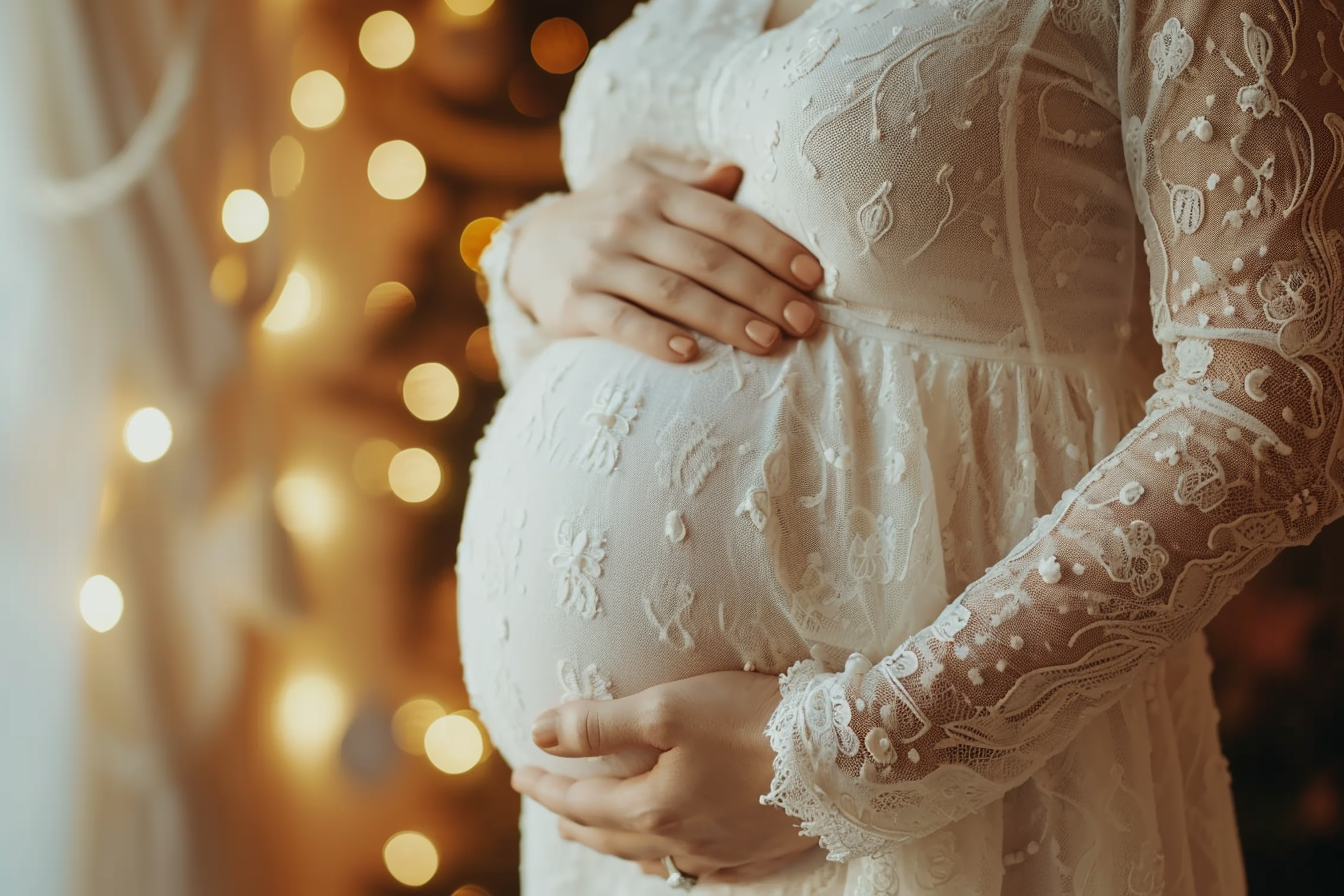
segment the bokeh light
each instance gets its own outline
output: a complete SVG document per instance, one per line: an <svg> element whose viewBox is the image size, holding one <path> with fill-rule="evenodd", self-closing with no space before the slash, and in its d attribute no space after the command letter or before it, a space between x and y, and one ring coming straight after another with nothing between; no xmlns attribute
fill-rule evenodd
<svg viewBox="0 0 1344 896"><path fill-rule="evenodd" d="M388 477L391 490L400 499L408 503L421 503L430 499L437 493L444 478L443 472L437 460L426 450L419 448L408 448L397 453L389 464Z"/></svg>
<svg viewBox="0 0 1344 896"><path fill-rule="evenodd" d="M294 759L307 762L320 758L331 749L344 727L348 700L339 685L329 676L318 673L306 673L295 676L282 687L276 702L276 727L281 743Z"/></svg>
<svg viewBox="0 0 1344 896"><path fill-rule="evenodd" d="M365 304L365 313L367 318L378 323L388 323L415 309L415 299L410 289L400 282L390 281L375 286L368 294Z"/></svg>
<svg viewBox="0 0 1344 896"><path fill-rule="evenodd" d="M415 45L415 34L410 22L400 13L388 9L369 16L361 28L358 41L360 52L369 64L380 69L390 69L401 65L411 56Z"/></svg>
<svg viewBox="0 0 1344 896"><path fill-rule="evenodd" d="M415 146L405 140L392 140L375 147L369 158L367 172L370 184L377 193L385 198L395 200L405 199L415 194L424 183L427 172L424 157Z"/></svg>
<svg viewBox="0 0 1344 896"><path fill-rule="evenodd" d="M379 496L387 494L390 490L388 473L391 462L400 449L396 444L386 439L376 438L365 441L356 451L353 458L352 471L357 485L368 494Z"/></svg>
<svg viewBox="0 0 1344 896"><path fill-rule="evenodd" d="M418 887L430 881L438 869L439 859L437 851L432 842L424 834L413 831L403 831L392 836L385 844L383 854L385 865L394 879L405 886Z"/></svg>
<svg viewBox="0 0 1344 896"><path fill-rule="evenodd" d="M319 69L304 74L296 80L291 93L291 110L300 124L310 129L319 129L331 126L341 117L345 106L345 91L339 80L330 72Z"/></svg>
<svg viewBox="0 0 1344 896"><path fill-rule="evenodd" d="M459 16L468 17L480 15L493 6L495 0L444 0L448 9Z"/></svg>
<svg viewBox="0 0 1344 896"><path fill-rule="evenodd" d="M530 66L518 68L509 78L507 90L510 102L519 113L532 118L549 118L556 110L543 82L546 76Z"/></svg>
<svg viewBox="0 0 1344 896"><path fill-rule="evenodd" d="M264 234L269 224L270 214L268 205L258 193L249 189L239 189L231 192L225 199L222 209L222 223L226 234L234 241L241 244L253 242Z"/></svg>
<svg viewBox="0 0 1344 896"><path fill-rule="evenodd" d="M315 291L313 281L305 274L295 270L287 276L285 283L271 310L262 322L262 327L271 332L288 332L301 328L311 320L315 306Z"/></svg>
<svg viewBox="0 0 1344 896"><path fill-rule="evenodd" d="M446 713L441 704L431 698L422 697L409 700L402 704L393 715L392 724L393 738L403 751L413 755L424 755L426 734L431 725L439 719L445 717Z"/></svg>
<svg viewBox="0 0 1344 896"><path fill-rule="evenodd" d="M479 727L471 718L462 714L453 714L441 718L432 723L426 732L424 743L426 756L435 767L447 774L461 774L475 767L485 755L485 740Z"/></svg>
<svg viewBox="0 0 1344 896"><path fill-rule="evenodd" d="M589 49L588 38L580 25L564 16L543 21L534 31L531 42L532 55L538 66L548 73L563 74L574 71L585 61Z"/></svg>
<svg viewBox="0 0 1344 896"><path fill-rule="evenodd" d="M123 430L123 441L129 453L137 460L143 463L151 463L163 457L171 446L173 437L171 422L161 410L151 407L136 410L128 419Z"/></svg>
<svg viewBox="0 0 1344 896"><path fill-rule="evenodd" d="M217 300L226 305L236 305L246 293L248 278L246 263L240 255L231 253L219 259L212 270L210 280L211 293Z"/></svg>
<svg viewBox="0 0 1344 896"><path fill-rule="evenodd" d="M113 580L103 575L94 575L85 582L80 591L79 598L80 613L85 622L96 632L104 633L112 629L121 619L124 608L124 599L121 590Z"/></svg>
<svg viewBox="0 0 1344 896"><path fill-rule="evenodd" d="M453 891L452 896L491 896L488 890L474 884L467 884Z"/></svg>
<svg viewBox="0 0 1344 896"><path fill-rule="evenodd" d="M305 153L302 145L294 136L282 136L274 145L270 155L270 172L272 195L282 198L292 195L300 185L305 168Z"/></svg>
<svg viewBox="0 0 1344 896"><path fill-rule="evenodd" d="M466 265L473 271L480 271L479 260L481 255L487 247L495 233L502 224L500 219L492 217L485 217L474 220L465 227L461 236L459 246L461 256Z"/></svg>
<svg viewBox="0 0 1344 896"><path fill-rule="evenodd" d="M436 362L418 364L408 372L402 387L403 399L408 410L420 420L435 421L446 418L457 405L460 395L460 388L456 378L448 367Z"/></svg>
<svg viewBox="0 0 1344 896"><path fill-rule="evenodd" d="M490 330L488 326L476 329L468 338L465 348L465 361L468 368L476 377L486 382L497 382L499 378L499 368L490 337Z"/></svg>
<svg viewBox="0 0 1344 896"><path fill-rule="evenodd" d="M336 493L331 483L322 474L312 471L296 471L282 476L276 483L274 490L275 509L281 525L295 537L316 542L323 541L334 532L337 520L338 504Z"/></svg>

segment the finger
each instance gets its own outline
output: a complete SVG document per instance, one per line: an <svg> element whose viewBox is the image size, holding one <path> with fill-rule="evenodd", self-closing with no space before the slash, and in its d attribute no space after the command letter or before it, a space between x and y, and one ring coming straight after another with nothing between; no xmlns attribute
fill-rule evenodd
<svg viewBox="0 0 1344 896"><path fill-rule="evenodd" d="M695 231L732 247L781 279L803 289L812 290L821 282L824 273L815 257L807 248L772 225L758 214L730 200L707 191L670 183L661 206L664 218L673 224Z"/></svg>
<svg viewBox="0 0 1344 896"><path fill-rule="evenodd" d="M621 831L615 831L578 824L568 819L562 818L556 823L560 838L568 841L578 843L594 851L630 861L656 863L663 876L668 876L660 861L661 857L672 853L679 845L670 839Z"/></svg>
<svg viewBox="0 0 1344 896"><path fill-rule="evenodd" d="M619 750L637 747L649 747L664 751L672 748L676 736L677 712L667 699L663 688L655 687L628 697L612 700L571 700L539 715L533 726L533 739L537 746L557 756L572 757L590 757L608 755Z"/></svg>
<svg viewBox="0 0 1344 896"><path fill-rule="evenodd" d="M691 186L712 193L731 200L739 188L743 178L743 172L741 168L730 164L722 164L711 167L708 172L701 177L691 182Z"/></svg>
<svg viewBox="0 0 1344 896"><path fill-rule="evenodd" d="M676 828L674 821L666 811L651 808L650 795L640 776L631 779L599 778L575 779L534 769L517 771L510 782L515 790L529 797L560 817L582 825L611 830L662 836Z"/></svg>
<svg viewBox="0 0 1344 896"><path fill-rule="evenodd" d="M592 281L583 285L628 299L650 312L755 354L766 354L778 340L781 330L774 323L707 288L690 276L664 266L634 259L613 260L594 273ZM693 266L688 259L683 259L683 267ZM666 252L663 256L671 258L676 252Z"/></svg>
<svg viewBox="0 0 1344 896"><path fill-rule="evenodd" d="M815 322L811 300L803 293L730 246L692 230L668 224L657 224L637 231L631 246L637 254L659 267L677 272L697 281L716 294L731 300L799 336L805 335Z"/></svg>
<svg viewBox="0 0 1344 896"><path fill-rule="evenodd" d="M699 347L691 333L682 327L649 313L626 299L607 294L594 292L579 295L572 300L572 322L586 332L612 340L655 358L675 363L692 360L699 355Z"/></svg>
<svg viewBox="0 0 1344 896"><path fill-rule="evenodd" d="M700 877L704 883L731 883L736 884L753 883L790 866L797 862L807 853L803 851L772 859L749 863L742 865L722 868L708 872Z"/></svg>

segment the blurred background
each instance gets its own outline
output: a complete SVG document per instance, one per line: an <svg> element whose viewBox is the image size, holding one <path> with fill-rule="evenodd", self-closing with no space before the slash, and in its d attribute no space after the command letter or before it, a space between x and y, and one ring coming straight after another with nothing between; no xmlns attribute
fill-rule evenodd
<svg viewBox="0 0 1344 896"><path fill-rule="evenodd" d="M494 896L517 894L517 801L460 684L452 568L472 449L500 394L475 265L501 215L541 192L562 187L556 119L586 51L631 12L627 0L10 0L0 6L0 726L0 893L4 896L369 896L410 893ZM1344 753L1344 530L1334 526L1310 548L1285 555L1221 615L1211 633L1224 728L1253 892L1333 882L1344 847L1339 806Z"/></svg>

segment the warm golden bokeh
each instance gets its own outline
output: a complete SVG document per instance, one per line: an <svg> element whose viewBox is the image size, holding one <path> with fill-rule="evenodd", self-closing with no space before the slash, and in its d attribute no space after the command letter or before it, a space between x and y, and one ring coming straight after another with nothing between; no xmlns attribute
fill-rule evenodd
<svg viewBox="0 0 1344 896"><path fill-rule="evenodd" d="M415 309L415 299L410 289L400 282L388 281L375 286L368 294L364 306L365 314L370 320L380 323L388 323Z"/></svg>
<svg viewBox="0 0 1344 896"><path fill-rule="evenodd" d="M262 326L265 330L275 333L289 332L305 326L312 318L315 312L316 299L313 279L301 272L296 270L290 272L271 310L263 320Z"/></svg>
<svg viewBox="0 0 1344 896"><path fill-rule="evenodd" d="M542 22L534 31L531 42L532 56L539 67L552 74L565 74L579 68L587 57L589 46L588 38L582 27L569 18L557 17Z"/></svg>
<svg viewBox="0 0 1344 896"><path fill-rule="evenodd" d="M124 606L124 598L119 586L105 575L96 575L89 578L82 586L79 597L79 607L82 618L95 632L104 633L115 627L122 617Z"/></svg>
<svg viewBox="0 0 1344 896"><path fill-rule="evenodd" d="M388 477L391 491L400 499L408 503L422 503L431 499L437 494L446 477L439 463L432 454L421 448L407 448L397 453L389 464Z"/></svg>
<svg viewBox="0 0 1344 896"><path fill-rule="evenodd" d="M305 764L320 760L333 749L348 715L347 698L339 684L328 675L316 672L307 672L295 676L283 685L276 699L275 723L277 735L283 748L294 761Z"/></svg>
<svg viewBox="0 0 1344 896"><path fill-rule="evenodd" d="M212 270L210 280L210 291L217 300L226 305L236 305L246 293L248 281L247 264L240 254L230 253L220 258Z"/></svg>
<svg viewBox="0 0 1344 896"><path fill-rule="evenodd" d="M489 244L493 236L503 222L497 217L483 217L472 221L463 230L459 243L460 254L465 264L473 271L480 271L479 259Z"/></svg>
<svg viewBox="0 0 1344 896"><path fill-rule="evenodd" d="M239 189L231 192L224 201L221 215L223 227L229 238L238 243L250 243L260 238L265 232L269 224L270 212L267 203L257 192L249 189Z"/></svg>
<svg viewBox="0 0 1344 896"><path fill-rule="evenodd" d="M269 161L272 195L281 198L289 197L296 191L302 181L305 165L305 153L302 145L295 137L287 135L279 139L273 146Z"/></svg>
<svg viewBox="0 0 1344 896"><path fill-rule="evenodd" d="M495 0L444 0L448 9L459 16L470 17L482 14L493 6Z"/></svg>
<svg viewBox="0 0 1344 896"><path fill-rule="evenodd" d="M477 328L469 337L465 346L465 360L467 367L473 375L485 382L497 382L499 378L499 365L492 346L489 326Z"/></svg>
<svg viewBox="0 0 1344 896"><path fill-rule="evenodd" d="M427 421L436 421L447 417L456 406L460 395L460 388L456 378L446 366L436 362L428 362L417 365L409 371L403 382L403 400L408 410L419 419Z"/></svg>
<svg viewBox="0 0 1344 896"><path fill-rule="evenodd" d="M301 470L286 474L277 481L274 490L275 509L281 525L296 538L309 543L322 543L334 533L338 523L339 499L334 486L324 474L309 470Z"/></svg>
<svg viewBox="0 0 1344 896"><path fill-rule="evenodd" d="M415 46L415 32L410 22L400 13L390 10L385 10L373 14L366 19L359 33L358 43L361 54L370 65L380 69L390 69L400 66L410 58Z"/></svg>
<svg viewBox="0 0 1344 896"><path fill-rule="evenodd" d="M424 157L415 146L405 140L391 140L380 145L370 154L367 171L369 183L379 195L392 200L406 199L415 194L425 182L427 169Z"/></svg>
<svg viewBox="0 0 1344 896"><path fill-rule="evenodd" d="M421 697L409 700L402 704L393 715L392 724L393 737L400 748L411 755L422 756L425 752L425 737L430 725L447 714L441 703L431 698Z"/></svg>
<svg viewBox="0 0 1344 896"><path fill-rule="evenodd" d="M147 407L135 411L128 419L123 430L123 441L129 453L137 460L143 463L150 463L158 460L165 455L171 446L173 438L173 430L170 420L160 409Z"/></svg>
<svg viewBox="0 0 1344 896"><path fill-rule="evenodd" d="M330 126L340 119L345 107L345 91L339 80L330 72L319 69L305 73L295 81L291 93L291 111L300 124L310 129L322 129Z"/></svg>
<svg viewBox="0 0 1344 896"><path fill-rule="evenodd" d="M446 774L462 774L474 768L485 755L485 740L480 728L471 718L462 714L452 714L439 719L430 725L425 735L425 755L434 766Z"/></svg>
<svg viewBox="0 0 1344 896"><path fill-rule="evenodd" d="M383 854L386 867L394 879L407 886L418 887L430 881L438 870L439 860L438 853L432 842L423 834L413 831L403 831L392 836L384 846Z"/></svg>
<svg viewBox="0 0 1344 896"><path fill-rule="evenodd" d="M357 485L369 495L380 496L388 494L391 488L388 478L389 465L400 449L395 443L383 438L374 438L363 442L355 452L352 463L352 474Z"/></svg>

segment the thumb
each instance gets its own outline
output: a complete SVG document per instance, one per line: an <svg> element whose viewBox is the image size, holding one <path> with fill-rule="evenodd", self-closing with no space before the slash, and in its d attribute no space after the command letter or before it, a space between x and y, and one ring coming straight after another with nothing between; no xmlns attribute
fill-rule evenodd
<svg viewBox="0 0 1344 896"><path fill-rule="evenodd" d="M730 163L717 163L699 178L692 182L691 186L731 199L736 193L741 183L743 176L742 169Z"/></svg>
<svg viewBox="0 0 1344 896"><path fill-rule="evenodd" d="M654 725L641 694L628 697L612 700L578 700L566 702L539 715L533 724L532 737L537 746L556 756L576 758L602 756L626 749L640 747L665 748L655 741L659 726Z"/></svg>

